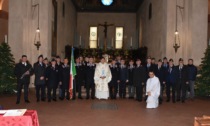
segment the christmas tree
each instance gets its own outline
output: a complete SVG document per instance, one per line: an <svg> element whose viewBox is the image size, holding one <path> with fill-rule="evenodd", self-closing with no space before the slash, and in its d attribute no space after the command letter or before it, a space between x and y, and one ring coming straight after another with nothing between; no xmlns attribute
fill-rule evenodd
<svg viewBox="0 0 210 126"><path fill-rule="evenodd" d="M7 43L3 42L0 46L0 94L5 93L13 93L15 88L16 88L16 79L14 73L15 62L9 46Z"/></svg>
<svg viewBox="0 0 210 126"><path fill-rule="evenodd" d="M197 95L202 96L210 96L210 46L208 46L208 48L206 50L204 58L202 58L202 62L200 66L201 68L199 72L199 75L196 82L196 91Z"/></svg>

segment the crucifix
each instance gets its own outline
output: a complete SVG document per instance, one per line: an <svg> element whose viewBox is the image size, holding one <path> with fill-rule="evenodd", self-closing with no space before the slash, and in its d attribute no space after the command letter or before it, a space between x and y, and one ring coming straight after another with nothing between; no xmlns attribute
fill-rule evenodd
<svg viewBox="0 0 210 126"><path fill-rule="evenodd" d="M104 22L104 24L98 24L98 26L100 26L104 27L104 49L106 52L107 46L107 30L109 26L114 26L114 24L107 24L107 22Z"/></svg>

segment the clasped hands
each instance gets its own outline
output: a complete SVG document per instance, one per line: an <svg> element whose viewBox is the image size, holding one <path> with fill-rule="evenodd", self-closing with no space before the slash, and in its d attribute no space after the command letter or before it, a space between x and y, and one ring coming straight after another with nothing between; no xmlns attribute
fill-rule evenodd
<svg viewBox="0 0 210 126"><path fill-rule="evenodd" d="M126 80L126 83L130 82L128 81L130 80ZM116 81L119 83L120 83L120 80Z"/></svg>
<svg viewBox="0 0 210 126"><path fill-rule="evenodd" d="M104 79L106 78L106 76L102 76L99 78Z"/></svg>
<svg viewBox="0 0 210 126"><path fill-rule="evenodd" d="M151 92L150 91L146 93L148 94L146 95L151 96Z"/></svg>

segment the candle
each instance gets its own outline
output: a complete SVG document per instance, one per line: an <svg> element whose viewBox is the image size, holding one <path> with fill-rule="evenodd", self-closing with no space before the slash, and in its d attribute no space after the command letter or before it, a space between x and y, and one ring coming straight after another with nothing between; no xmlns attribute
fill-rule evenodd
<svg viewBox="0 0 210 126"><path fill-rule="evenodd" d="M209 41L208 45L210 46L210 38Z"/></svg>
<svg viewBox="0 0 210 126"><path fill-rule="evenodd" d="M131 36L131 41L130 45L132 48L132 38Z"/></svg>
<svg viewBox="0 0 210 126"><path fill-rule="evenodd" d="M7 35L5 35L5 43L7 43Z"/></svg>
<svg viewBox="0 0 210 126"><path fill-rule="evenodd" d="M81 34L80 36L80 43L79 43L81 47Z"/></svg>
<svg viewBox="0 0 210 126"><path fill-rule="evenodd" d="M100 39L98 36L98 46L99 48Z"/></svg>
<svg viewBox="0 0 210 126"><path fill-rule="evenodd" d="M111 46L113 47L113 37L112 40Z"/></svg>

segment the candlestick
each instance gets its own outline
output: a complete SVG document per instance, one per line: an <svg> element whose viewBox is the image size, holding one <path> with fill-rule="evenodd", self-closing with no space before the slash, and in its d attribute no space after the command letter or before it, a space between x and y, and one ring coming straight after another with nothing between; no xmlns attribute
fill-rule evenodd
<svg viewBox="0 0 210 126"><path fill-rule="evenodd" d="M112 42L111 45L113 49L113 37L112 39Z"/></svg>
<svg viewBox="0 0 210 126"><path fill-rule="evenodd" d="M131 36L131 41L130 45L132 48L132 38Z"/></svg>
<svg viewBox="0 0 210 126"><path fill-rule="evenodd" d="M80 43L79 43L81 47L81 34L80 36Z"/></svg>
<svg viewBox="0 0 210 126"><path fill-rule="evenodd" d="M98 36L98 48L100 43L100 38Z"/></svg>
<svg viewBox="0 0 210 126"><path fill-rule="evenodd" d="M7 35L5 35L5 43L7 43Z"/></svg>

